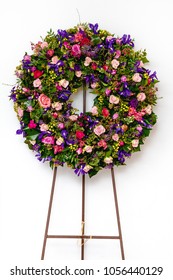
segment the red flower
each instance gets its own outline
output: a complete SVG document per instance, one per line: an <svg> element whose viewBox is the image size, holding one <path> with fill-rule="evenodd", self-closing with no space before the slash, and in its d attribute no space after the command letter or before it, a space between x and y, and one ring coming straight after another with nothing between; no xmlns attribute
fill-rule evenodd
<svg viewBox="0 0 173 280"><path fill-rule="evenodd" d="M108 117L109 115L109 110L107 108L103 108L102 111L102 113L104 117Z"/></svg>
<svg viewBox="0 0 173 280"><path fill-rule="evenodd" d="M56 145L55 147L54 145L54 154L56 154L62 152L63 149L65 149L61 146Z"/></svg>
<svg viewBox="0 0 173 280"><path fill-rule="evenodd" d="M85 135L83 132L83 131L78 130L77 132L76 130L76 138L78 139L82 139Z"/></svg>
<svg viewBox="0 0 173 280"><path fill-rule="evenodd" d="M103 68L106 72L108 69L108 65L104 65Z"/></svg>
<svg viewBox="0 0 173 280"><path fill-rule="evenodd" d="M86 38L83 38L80 42L81 47L82 46L86 45L90 45L90 40L89 39L85 37Z"/></svg>
<svg viewBox="0 0 173 280"><path fill-rule="evenodd" d="M50 49L51 50L48 50L46 54L47 54L48 57L52 57L54 53L54 50Z"/></svg>
<svg viewBox="0 0 173 280"><path fill-rule="evenodd" d="M97 69L97 64L96 63L92 63L91 66L92 69L95 70Z"/></svg>
<svg viewBox="0 0 173 280"><path fill-rule="evenodd" d="M37 70L36 70L34 72L34 79L36 79L40 77L41 75L42 77L43 71Z"/></svg>

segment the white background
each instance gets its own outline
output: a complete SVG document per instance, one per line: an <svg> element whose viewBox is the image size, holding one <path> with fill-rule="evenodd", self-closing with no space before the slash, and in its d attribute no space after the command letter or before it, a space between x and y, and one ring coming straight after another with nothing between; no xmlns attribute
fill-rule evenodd
<svg viewBox="0 0 173 280"><path fill-rule="evenodd" d="M20 127L13 108L13 104L9 101L10 87L2 83L13 85L15 81L14 71L25 51L30 52L30 42L36 43L51 27L56 33L56 29L65 29L75 26L79 21L76 8L79 10L81 21L94 23L98 22L100 29L105 29L117 35L130 34L135 40L135 50L146 48L150 62L148 66L152 71L156 70L160 81L158 95L159 99L155 111L158 116L158 121L149 137L145 142L140 153L136 153L128 161L126 166L115 168L115 173L117 186L126 260L171 260L173 256L172 225L173 221L172 216L173 211L172 200L173 192L172 159L173 155L172 148L173 131L172 124L172 110L173 106L172 77L173 58L172 51L173 42L172 27L173 26L171 1L151 0L140 1L136 0L79 1L75 0L58 1L50 0L11 1L7 0L0 3L0 34L1 38L0 49L0 75L1 79L0 90L0 154L1 158L0 175L0 255L4 262L9 263L23 260L38 261L40 258L52 177L52 172L48 165L41 163L35 159L34 155L23 142L23 137L15 135L15 131ZM49 233L56 234L80 234L81 226L81 179L74 175L73 170L59 167L58 172L56 190ZM116 220L111 182L110 171L105 169L92 179L87 178L86 195L86 234L108 234L112 235L117 233ZM80 260L80 246L76 240L55 240L47 242L46 260ZM86 252L85 256L87 260L109 260L120 259L119 246L118 241L97 241L91 240L86 243Z"/></svg>

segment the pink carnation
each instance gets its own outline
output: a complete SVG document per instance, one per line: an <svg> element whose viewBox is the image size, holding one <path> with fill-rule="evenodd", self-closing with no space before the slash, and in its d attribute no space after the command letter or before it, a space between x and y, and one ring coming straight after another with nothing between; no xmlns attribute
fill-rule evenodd
<svg viewBox="0 0 173 280"><path fill-rule="evenodd" d="M53 145L54 143L54 137L52 136L46 136L46 137L42 139L42 143L47 144L49 144Z"/></svg>
<svg viewBox="0 0 173 280"><path fill-rule="evenodd" d="M71 51L72 55L76 57L80 57L81 56L81 52L80 45L76 44L72 46L72 50Z"/></svg>

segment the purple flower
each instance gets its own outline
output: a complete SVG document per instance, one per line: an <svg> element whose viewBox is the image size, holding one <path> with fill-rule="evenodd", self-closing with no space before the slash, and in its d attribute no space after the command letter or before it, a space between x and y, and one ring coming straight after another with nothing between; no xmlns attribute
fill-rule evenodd
<svg viewBox="0 0 173 280"><path fill-rule="evenodd" d="M153 74L152 73L149 77L153 80L152 81L155 79L159 80L158 79L156 75L156 71L154 71Z"/></svg>
<svg viewBox="0 0 173 280"><path fill-rule="evenodd" d="M90 29L95 33L93 34L97 34L98 33L97 28L98 30L98 23L97 23L94 25L90 23L89 25Z"/></svg>
<svg viewBox="0 0 173 280"><path fill-rule="evenodd" d="M57 35L63 38L68 38L69 35L66 30L64 30L58 29L57 33L59 33Z"/></svg>
<svg viewBox="0 0 173 280"><path fill-rule="evenodd" d="M65 90L61 91L58 95L58 99L60 99L62 101L67 101L69 98L71 94L72 93L68 90Z"/></svg>
<svg viewBox="0 0 173 280"><path fill-rule="evenodd" d="M23 129L18 129L16 132L17 135L19 135L23 133Z"/></svg>
<svg viewBox="0 0 173 280"><path fill-rule="evenodd" d="M127 44L133 47L134 47L134 43L133 43L131 38L130 35L124 34L122 38L121 39L122 42L125 46Z"/></svg>
<svg viewBox="0 0 173 280"><path fill-rule="evenodd" d="M136 108L138 105L138 100L134 98L129 102L129 105L134 108Z"/></svg>
<svg viewBox="0 0 173 280"><path fill-rule="evenodd" d="M67 130L63 129L65 130L62 130L61 133L62 137L66 139L68 134Z"/></svg>
<svg viewBox="0 0 173 280"><path fill-rule="evenodd" d="M83 170L85 166L85 164L81 164L81 166L80 167L75 169L74 173L78 176L80 175L84 175L87 173Z"/></svg>

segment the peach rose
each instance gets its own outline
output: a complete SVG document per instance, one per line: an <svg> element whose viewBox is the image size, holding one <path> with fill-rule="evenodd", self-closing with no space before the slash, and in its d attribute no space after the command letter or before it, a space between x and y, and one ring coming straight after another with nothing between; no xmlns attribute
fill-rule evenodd
<svg viewBox="0 0 173 280"><path fill-rule="evenodd" d="M92 147L90 146L85 146L84 149L85 152L90 153L92 152Z"/></svg>
<svg viewBox="0 0 173 280"><path fill-rule="evenodd" d="M113 95L110 95L109 100L110 103L113 104L118 104L119 102L119 98Z"/></svg>
<svg viewBox="0 0 173 280"><path fill-rule="evenodd" d="M106 131L105 128L101 125L97 125L94 129L94 133L99 136L105 132Z"/></svg>
<svg viewBox="0 0 173 280"><path fill-rule="evenodd" d="M118 141L119 139L119 138L118 134L115 133L112 137L112 138L114 141Z"/></svg>
<svg viewBox="0 0 173 280"><path fill-rule="evenodd" d="M89 57L86 57L84 63L85 66L89 66L92 61L93 60Z"/></svg>
<svg viewBox="0 0 173 280"><path fill-rule="evenodd" d="M119 61L117 59L113 59L111 62L112 67L115 69L117 69L119 65Z"/></svg>
<svg viewBox="0 0 173 280"><path fill-rule="evenodd" d="M98 115L98 108L95 106L93 106L91 110L91 113L94 115Z"/></svg>
<svg viewBox="0 0 173 280"><path fill-rule="evenodd" d="M68 84L69 86L69 81L65 80L67 79L63 79L59 81L59 85L65 88L67 88Z"/></svg>
<svg viewBox="0 0 173 280"><path fill-rule="evenodd" d="M89 170L93 168L92 166L88 165L86 165L83 169L86 173L90 171Z"/></svg>
<svg viewBox="0 0 173 280"><path fill-rule="evenodd" d="M142 78L140 77L139 73L135 73L132 78L133 81L136 82L141 82Z"/></svg>
<svg viewBox="0 0 173 280"><path fill-rule="evenodd" d="M38 79L34 80L33 85L35 87L40 87L41 85L41 81L38 77Z"/></svg>
<svg viewBox="0 0 173 280"><path fill-rule="evenodd" d="M51 101L49 97L44 94L41 94L38 99L39 103L41 107L46 108L50 107L51 103Z"/></svg>
<svg viewBox="0 0 173 280"><path fill-rule="evenodd" d="M134 147L134 148L138 147L139 143L139 139L136 139L132 140L132 147Z"/></svg>
<svg viewBox="0 0 173 280"><path fill-rule="evenodd" d="M47 131L48 129L49 128L47 124L44 123L40 125L40 131Z"/></svg>
<svg viewBox="0 0 173 280"><path fill-rule="evenodd" d="M56 102L52 104L52 108L53 108L57 111L61 110L62 108L63 103L57 102Z"/></svg>
<svg viewBox="0 0 173 280"><path fill-rule="evenodd" d="M152 107L153 106L149 105L144 109L147 115L148 113L150 115L152 112Z"/></svg>
<svg viewBox="0 0 173 280"><path fill-rule="evenodd" d="M53 56L51 60L51 64L56 64L59 60L57 56Z"/></svg>
<svg viewBox="0 0 173 280"><path fill-rule="evenodd" d="M75 121L79 118L78 117L77 115L73 115L69 116L69 119L73 121Z"/></svg>
<svg viewBox="0 0 173 280"><path fill-rule="evenodd" d="M75 71L75 74L77 77L81 77L82 73L82 71Z"/></svg>
<svg viewBox="0 0 173 280"><path fill-rule="evenodd" d="M111 156L109 157L104 158L104 162L107 164L109 164L113 162L113 158Z"/></svg>
<svg viewBox="0 0 173 280"><path fill-rule="evenodd" d="M137 100L143 102L146 98L146 97L145 93L142 92L137 95Z"/></svg>

